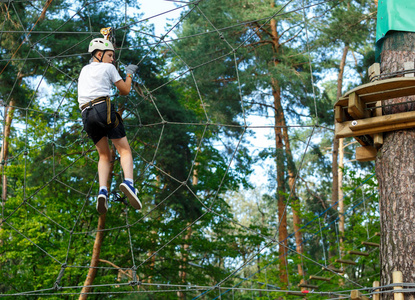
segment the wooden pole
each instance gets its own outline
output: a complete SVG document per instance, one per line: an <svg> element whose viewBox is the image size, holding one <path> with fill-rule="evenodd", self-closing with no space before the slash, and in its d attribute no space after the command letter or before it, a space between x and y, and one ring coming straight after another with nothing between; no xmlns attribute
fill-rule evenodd
<svg viewBox="0 0 415 300"><path fill-rule="evenodd" d="M401 271L394 271L392 276L393 280L393 283L403 283L403 276ZM404 293L394 293L394 300L404 300ZM395 285L394 290L399 290L404 288L401 286L396 286Z"/></svg>
<svg viewBox="0 0 415 300"><path fill-rule="evenodd" d="M372 298L372 300L380 300L380 294L374 294ZM378 281L374 281L373 283L373 287L378 287L380 286L380 282ZM376 292L377 292L380 290L378 289L373 290Z"/></svg>
<svg viewBox="0 0 415 300"><path fill-rule="evenodd" d="M98 230L96 234L95 242L93 248L93 252L89 269L88 274L83 287L79 296L79 300L86 300L88 296L88 293L92 291L92 285L98 270L97 267L98 267L100 258L99 259L102 243L104 236L105 223L106 213L99 215L98 224Z"/></svg>

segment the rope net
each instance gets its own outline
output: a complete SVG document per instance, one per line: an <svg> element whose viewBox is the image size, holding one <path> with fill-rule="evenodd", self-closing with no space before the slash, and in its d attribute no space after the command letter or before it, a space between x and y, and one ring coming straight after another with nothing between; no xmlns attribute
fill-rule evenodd
<svg viewBox="0 0 415 300"><path fill-rule="evenodd" d="M281 288L278 275L277 264L284 256L288 266L300 264L311 274L318 275L328 270L332 263L326 260L326 252L318 259L295 248L293 230L284 242L278 239L283 216L276 223L257 228L231 216L238 208L228 208L230 192L250 185L244 174L252 173L251 178L264 177L261 170L246 170L253 156L259 157L267 145L256 144L252 137L289 132L301 141L295 181L298 185L307 169L307 158L315 140L332 131L319 121L309 51L307 10L332 1L311 3L287 1L258 18L235 21L219 7L214 19L207 1L177 2L173 8L145 18L129 1L110 3L106 1L0 1L4 16L0 29L0 39L4 48L0 57L2 116L2 210L0 241L5 250L0 254L1 263L18 266L13 274L1 274L10 281L0 283L1 297L20 296L55 297L81 295L94 251L99 246L99 266L93 268L97 273L88 295L161 294L184 297L237 298L242 292L257 295L299 291L298 285L305 277L299 274L286 274L290 280L288 289ZM90 57L86 51L89 40L100 35L99 29L107 26L105 16L95 14L99 11L111 12L116 46L117 67L122 75L129 63L139 64L139 73L129 96L111 95L116 107L121 110L134 159L135 185L144 208L139 212L122 203L114 193L110 197L108 213L99 219L95 207L98 185L96 166L98 158L95 148L84 132L77 102L77 76ZM275 124L274 111L265 101L261 104L243 92L253 79L239 61L251 52L250 46L273 19L283 16L297 20L299 41L307 43L303 53L309 73L303 77L310 89L306 98L312 104L300 119L288 119L286 123ZM340 218L335 204L306 220L300 230L309 230L302 243L324 246L324 238ZM349 287L362 288L370 281L364 278L357 280L329 270L329 275L347 282L343 291L326 293L309 290L303 292L312 296L346 298ZM353 198L368 183L362 182L352 192L345 214L377 197L375 193ZM116 193L123 176L118 154L114 151L110 190ZM160 34L147 24L172 13L175 17ZM294 203L295 185L286 192L285 215ZM232 245L240 243L252 246L251 252L242 257ZM252 25L237 41L230 33ZM270 91L265 89L257 93L260 99L270 99ZM96 235L104 233L102 244L96 246ZM283 103L286 109L296 109L295 104ZM178 278L163 277L175 270ZM192 29L180 26L186 22L195 25ZM267 256L260 265L255 265L255 260ZM162 8L166 1L153 1ZM48 279L36 281L40 273ZM205 51L200 51L200 44L206 45ZM368 241L376 237L368 232ZM212 73L217 79L212 85ZM255 237L263 242L251 242Z"/></svg>

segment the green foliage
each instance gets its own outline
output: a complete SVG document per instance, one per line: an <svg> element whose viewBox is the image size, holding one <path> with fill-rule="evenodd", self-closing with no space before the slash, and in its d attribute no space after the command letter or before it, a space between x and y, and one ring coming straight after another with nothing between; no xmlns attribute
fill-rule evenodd
<svg viewBox="0 0 415 300"><path fill-rule="evenodd" d="M77 100L76 81L79 73L90 57L86 51L89 40L103 27L116 27L117 66L122 75L126 64L140 62L136 88L127 98L115 94L114 103L122 112L134 158L137 185L144 207L142 211L136 212L111 198L105 224L105 231L92 299L116 297L120 299L177 299L179 294L168 285L180 285L186 299L198 296L204 291L181 287L191 284L212 287L216 285L240 287L240 291L219 290L207 291L207 297L227 299L299 298L271 291L284 286L279 261L284 252L275 240L279 227L277 197L283 195L288 220L287 257L289 290L298 290L297 283L311 275L334 276L331 282L319 283L320 291L347 290L355 286L354 281L369 287L379 272L378 251L361 246L362 240L379 241L375 234L379 229L375 178L367 176L372 164L347 164L344 183L345 225L344 237L340 235L338 207L331 202L331 152L332 134L323 128L313 128L317 119L322 126L332 126L332 106L336 98L336 82L325 78L338 67L339 55L345 45L364 59L349 67L362 75L374 59L370 45L374 28L372 1L344 1L321 4L312 11L313 21L305 24L297 3L288 8L294 13L274 14L283 8L283 2L220 0L198 2L189 6L184 20L177 29L178 38L171 46L174 51L164 47L145 48L152 40L140 32L153 32L153 28L139 23L132 32L128 26L138 19L139 13L126 20L123 11L126 1L104 1L92 2L59 0L50 2L45 19L36 23L36 31L52 32L45 35L31 33L29 41L23 42L21 33L11 32L29 30L38 19L43 3L13 2L2 26L0 60L1 79L0 98L5 104L16 101L7 161L1 168L6 181L0 226L0 291L1 295L34 291L57 294L53 296L34 296L40 299L73 299L85 282L94 246L98 218L95 208L98 156L92 143L82 130ZM244 118L253 113L272 114L277 109L270 94L278 88L281 93L281 105L286 123L311 126L287 129L292 154L276 148L265 149L255 157L243 142L249 135ZM253 187L248 178L255 161L281 159L285 180L276 193L275 168L266 189L246 190ZM357 260L358 266L344 266L347 280L322 269L324 265L341 266L334 260L342 257ZM116 190L123 177L120 162L116 155L110 190ZM296 243L292 210L299 212L302 245ZM288 169L298 171L295 194L290 192ZM134 266L142 287L130 286ZM347 253L351 250L367 251L370 256L357 258ZM271 19L276 22L278 41L272 34ZM137 8L139 2L127 1L130 8ZM300 245L303 249L303 257L295 252ZM304 269L304 276L297 273L299 264ZM321 299L321 295L311 295L307 299Z"/></svg>

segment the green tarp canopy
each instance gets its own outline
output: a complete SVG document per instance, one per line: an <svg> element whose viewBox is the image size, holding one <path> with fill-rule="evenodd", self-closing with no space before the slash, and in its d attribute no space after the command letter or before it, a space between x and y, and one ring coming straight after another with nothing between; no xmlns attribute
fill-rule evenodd
<svg viewBox="0 0 415 300"><path fill-rule="evenodd" d="M376 59L378 62L380 52L382 48L383 37L390 31L402 31L415 32L415 0L378 0L377 24L376 39L376 44L377 52Z"/></svg>

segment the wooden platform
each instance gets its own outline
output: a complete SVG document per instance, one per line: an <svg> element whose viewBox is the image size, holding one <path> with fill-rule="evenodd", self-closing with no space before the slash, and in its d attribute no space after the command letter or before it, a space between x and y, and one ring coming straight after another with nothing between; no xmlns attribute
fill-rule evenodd
<svg viewBox="0 0 415 300"><path fill-rule="evenodd" d="M377 154L377 150L383 143L383 133L386 132L412 128L415 128L415 111L405 112L389 115L382 115L382 109L383 101L396 98L415 95L415 77L401 77L397 78L384 79L359 86L347 92L336 102L334 107L335 119L335 137L340 138L353 137L363 146L356 149L356 159L360 161L365 161L374 160Z"/></svg>
<svg viewBox="0 0 415 300"><path fill-rule="evenodd" d="M359 86L351 90L346 93L336 102L335 106L339 106L344 107L348 106L349 96L355 92L359 96L362 103L374 102L384 100L413 95L415 95L415 77L401 77L395 78L382 80L369 83Z"/></svg>

